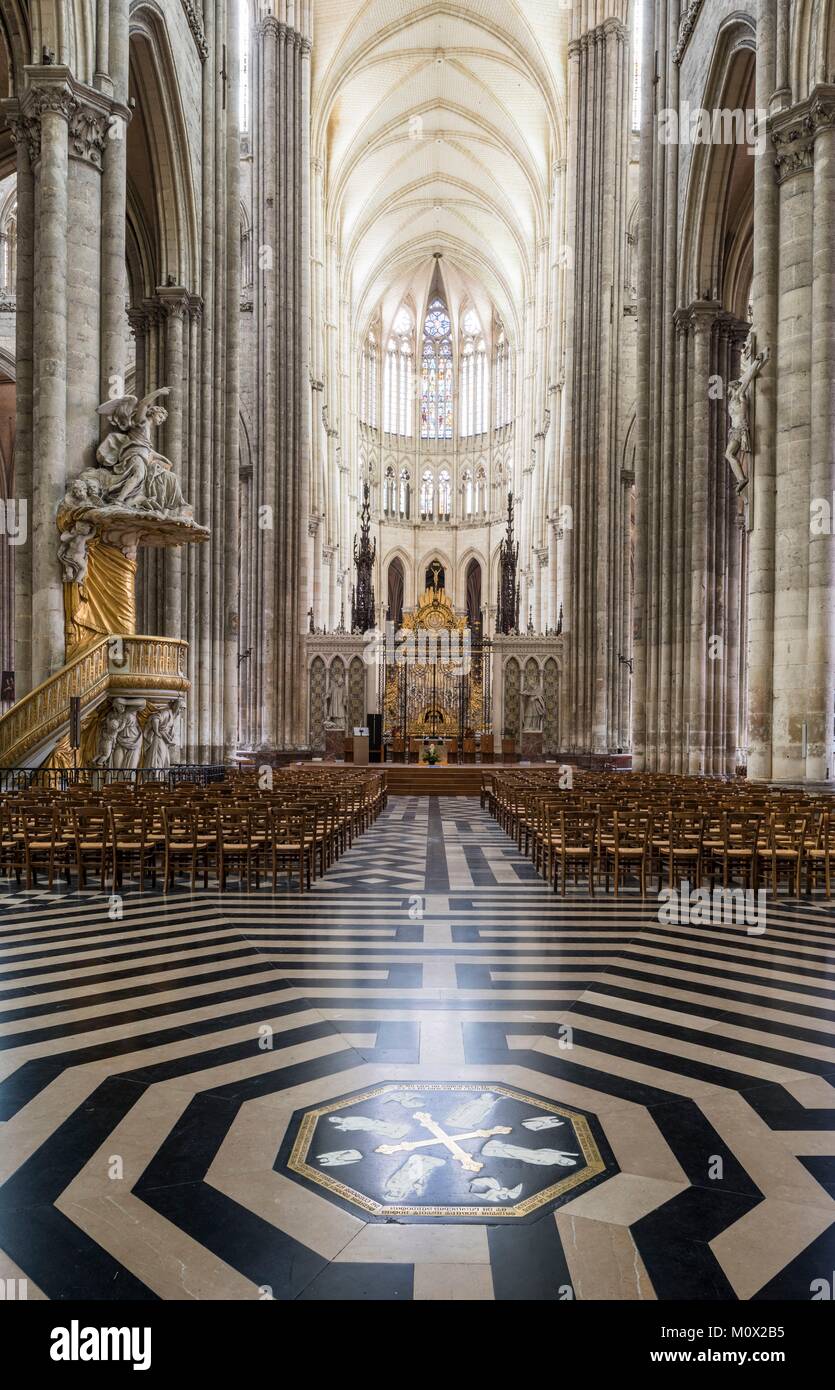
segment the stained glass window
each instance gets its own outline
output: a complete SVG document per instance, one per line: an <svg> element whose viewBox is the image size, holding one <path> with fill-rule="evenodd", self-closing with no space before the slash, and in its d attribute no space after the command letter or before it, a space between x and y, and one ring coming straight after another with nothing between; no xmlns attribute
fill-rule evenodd
<svg viewBox="0 0 835 1390"><path fill-rule="evenodd" d="M421 437L425 439L452 439L453 401L453 359L450 316L442 300L437 297L430 302L424 326L421 381Z"/></svg>

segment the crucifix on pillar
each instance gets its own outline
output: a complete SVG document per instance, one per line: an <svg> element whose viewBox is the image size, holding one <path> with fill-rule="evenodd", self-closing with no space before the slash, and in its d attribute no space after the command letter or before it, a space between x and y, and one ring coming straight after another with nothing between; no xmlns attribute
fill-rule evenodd
<svg viewBox="0 0 835 1390"><path fill-rule="evenodd" d="M728 385L727 410L730 424L725 455L734 476L737 492L740 496L749 488L753 462L753 452L751 408L751 391L754 383L768 361L770 353L767 347L757 354L754 331L752 327L742 349L741 360L742 376ZM749 491L744 500L746 530L750 529L751 495Z"/></svg>

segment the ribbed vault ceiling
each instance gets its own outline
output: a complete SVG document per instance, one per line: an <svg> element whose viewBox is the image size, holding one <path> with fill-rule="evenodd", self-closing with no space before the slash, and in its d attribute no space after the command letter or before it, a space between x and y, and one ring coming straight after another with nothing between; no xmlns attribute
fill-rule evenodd
<svg viewBox="0 0 835 1390"><path fill-rule="evenodd" d="M442 251L448 271L485 287L512 329L533 289L537 241L548 232L551 165L564 152L565 70L570 10L557 0L316 0L313 57L313 151L324 163L327 231L340 249L343 293L350 301L354 326L361 329L376 304L400 286L422 278L433 252Z"/></svg>

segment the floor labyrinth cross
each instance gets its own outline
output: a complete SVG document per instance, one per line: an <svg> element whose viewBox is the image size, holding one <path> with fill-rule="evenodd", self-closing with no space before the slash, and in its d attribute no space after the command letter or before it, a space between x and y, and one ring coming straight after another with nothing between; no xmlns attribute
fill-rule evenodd
<svg viewBox="0 0 835 1390"><path fill-rule="evenodd" d="M401 1152L408 1152L425 1147L443 1144L466 1171L480 1172L484 1165L475 1159L459 1146L461 1141L478 1138L487 1138L499 1134L511 1134L512 1128L505 1126L496 1126L489 1129L481 1129L453 1136L447 1134L428 1112L414 1112L414 1118L433 1134L434 1138L415 1141L406 1141L393 1145L381 1145L375 1151L380 1154L391 1155Z"/></svg>

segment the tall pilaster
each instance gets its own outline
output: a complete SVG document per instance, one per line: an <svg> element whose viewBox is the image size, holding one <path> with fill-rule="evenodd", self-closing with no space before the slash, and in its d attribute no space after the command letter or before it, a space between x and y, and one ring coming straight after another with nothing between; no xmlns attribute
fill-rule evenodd
<svg viewBox="0 0 835 1390"><path fill-rule="evenodd" d="M257 363L258 392L261 414L255 497L265 522L256 535L260 550L263 632L258 661L263 721L259 741L276 748L296 747L304 736L305 719L303 682L299 680L301 635L310 603L310 212L309 208L310 42L309 6L278 1L275 14L264 17L256 28L254 78L256 189L255 225L257 244L264 251L256 296Z"/></svg>
<svg viewBox="0 0 835 1390"><path fill-rule="evenodd" d="M811 656L808 627L810 527L812 245L813 212L813 139L806 125L807 110L785 109L773 123L772 133L777 153L776 169L779 186L779 246L777 364L776 506L772 776L777 780L802 780L805 776L804 724L808 729L807 663Z"/></svg>
<svg viewBox="0 0 835 1390"><path fill-rule="evenodd" d="M810 525L809 555L807 751L806 778L815 781L833 779L833 719L835 715L835 538L832 533L832 506L835 499L835 85L815 88L809 115L813 131L813 174L810 504L817 510L823 502L830 518L829 535Z"/></svg>
<svg viewBox="0 0 835 1390"><path fill-rule="evenodd" d="M622 19L613 15L588 32L576 33L569 46L569 109L576 117L570 169L570 241L573 259L573 296L567 342L566 500L571 508L568 608L565 615L570 658L567 702L571 717L569 746L602 753L612 745L616 721L617 657L611 642L616 604L615 568L612 559L621 538L614 498L619 485L620 465L617 455L617 381L623 289L622 255L625 242L627 147L630 105L629 38Z"/></svg>
<svg viewBox="0 0 835 1390"><path fill-rule="evenodd" d="M776 503L776 394L777 290L779 250L778 231L778 191L774 173L774 149L763 129L754 152L754 223L752 308L759 341L770 348L770 357L758 379L753 440L755 505L749 542L748 607L748 776L753 780L769 780L772 774L772 729ZM776 0L759 0L757 31L756 104L759 112L767 111L775 86L776 36Z"/></svg>
<svg viewBox="0 0 835 1390"><path fill-rule="evenodd" d="M33 474L32 537L32 685L37 685L60 668L64 661L64 621L62 588L57 556L55 520L58 504L66 489L67 445L68 181L68 123L72 108L72 93L68 69L38 70L42 83L30 72L30 87L24 99L24 113L37 123L35 260L38 271L35 284L33 356L34 362L33 458L38 462Z"/></svg>

